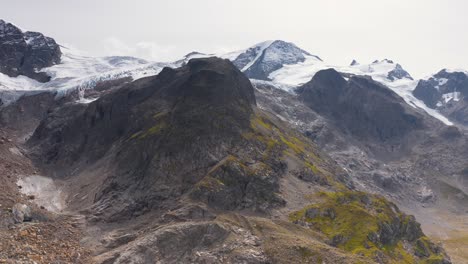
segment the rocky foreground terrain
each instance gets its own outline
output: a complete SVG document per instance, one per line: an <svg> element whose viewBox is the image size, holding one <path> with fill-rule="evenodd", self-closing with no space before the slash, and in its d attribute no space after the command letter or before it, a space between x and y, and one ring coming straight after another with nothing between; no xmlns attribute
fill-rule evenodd
<svg viewBox="0 0 468 264"><path fill-rule="evenodd" d="M0 109L0 263L444 263L467 263L468 230L466 214L468 209L467 138L465 127L456 119L418 101L421 89L431 85L414 79L399 65L386 60L363 66L354 61L351 66L328 69L320 58L284 41L266 42L235 54L213 56L209 54L191 53L181 60L170 64L151 63L133 58L111 57L101 60L64 55L54 41L45 37L53 59L33 72L51 78L24 82L2 76L0 83L6 87L29 85L27 90L6 89L1 95L4 102ZM17 49L31 43L25 34L2 20L0 43L8 48L14 35L14 50L27 57L31 48ZM83 61L92 61L93 72L77 71ZM25 70L14 72L20 78L36 78ZM7 76L16 67L4 63ZM406 89L410 83L418 86L414 93ZM74 74L63 79L63 69ZM29 55L44 58L44 52ZM369 75L362 73L371 68Z"/></svg>

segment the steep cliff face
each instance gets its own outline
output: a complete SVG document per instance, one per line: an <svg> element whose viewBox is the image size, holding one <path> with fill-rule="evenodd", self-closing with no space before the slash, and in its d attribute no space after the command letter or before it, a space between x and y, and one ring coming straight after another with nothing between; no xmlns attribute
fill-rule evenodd
<svg viewBox="0 0 468 264"><path fill-rule="evenodd" d="M60 63L61 51L59 46L54 39L45 36L38 32L23 32L17 27L0 19L0 72L9 76L14 77L20 75L24 75L40 82L47 82L51 78L44 73L38 72L43 68L48 67Z"/></svg>

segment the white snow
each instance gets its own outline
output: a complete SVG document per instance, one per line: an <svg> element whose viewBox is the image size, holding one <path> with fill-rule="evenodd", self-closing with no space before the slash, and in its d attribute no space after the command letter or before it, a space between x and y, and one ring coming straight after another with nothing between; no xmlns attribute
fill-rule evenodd
<svg viewBox="0 0 468 264"><path fill-rule="evenodd" d="M254 79L252 79L250 80L253 85L259 85L263 84L266 85L270 85L288 92L292 93L296 87L295 85L290 85L286 84L276 83L269 81L260 80Z"/></svg>
<svg viewBox="0 0 468 264"><path fill-rule="evenodd" d="M34 80L27 77L21 75L17 77L10 77L2 73L0 73L0 90L33 90L37 89L42 85L40 83Z"/></svg>
<svg viewBox="0 0 468 264"><path fill-rule="evenodd" d="M460 99L460 94L461 96L460 92L450 92L452 93L447 93L442 95L442 97L445 103L447 103L453 100L454 101L459 101Z"/></svg>
<svg viewBox="0 0 468 264"><path fill-rule="evenodd" d="M76 101L77 103L82 104L88 104L92 102L97 100L99 98L85 98L81 97L80 99Z"/></svg>
<svg viewBox="0 0 468 264"><path fill-rule="evenodd" d="M135 80L147 76L155 75L159 73L165 65L160 63L148 62L147 61L131 57L89 57L76 54L66 48L62 48L63 53L61 63L42 70L52 77L51 81L46 83L40 83L25 76L11 77L0 73L0 90L16 91L54 90L61 94L67 93L70 89L87 89L92 88L97 84L102 81L117 79L125 77L130 77Z"/></svg>
<svg viewBox="0 0 468 264"><path fill-rule="evenodd" d="M246 51L244 50L239 50L237 51L230 52L224 53L207 53L193 52L188 54L182 59L172 63L168 63L168 66L175 67L179 67L186 63L192 59L200 58L219 57L217 58L227 59L231 61L233 61L242 53Z"/></svg>
<svg viewBox="0 0 468 264"><path fill-rule="evenodd" d="M285 65L281 68L271 73L269 77L273 82L287 85L292 86L298 86L303 84L311 80L312 78L318 71L329 68L325 63L319 60L314 56L306 56L305 62L300 62L296 64L289 65Z"/></svg>
<svg viewBox="0 0 468 264"><path fill-rule="evenodd" d="M231 60L229 61L233 61L242 53L246 51L244 50L239 50L235 51L226 53L219 53L213 54L216 56L221 58Z"/></svg>
<svg viewBox="0 0 468 264"><path fill-rule="evenodd" d="M444 78L439 78L438 81L438 85L442 86L446 84L448 81L448 79Z"/></svg>

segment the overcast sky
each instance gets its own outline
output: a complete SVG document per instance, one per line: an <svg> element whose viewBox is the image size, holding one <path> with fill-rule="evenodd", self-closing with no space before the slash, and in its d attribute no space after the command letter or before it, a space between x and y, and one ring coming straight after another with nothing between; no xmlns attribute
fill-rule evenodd
<svg viewBox="0 0 468 264"><path fill-rule="evenodd" d="M343 65L355 59L363 63L379 59L388 58L398 62L416 77L422 77L445 68L468 68L468 0L462 0L258 0L87 0L73 1L51 0L1 0L0 17L26 30L40 31L56 39L59 43L72 46L93 55L131 55L158 61L174 60L191 51L217 52L241 49L265 40L280 39L292 42L313 54L318 55L328 63Z"/></svg>

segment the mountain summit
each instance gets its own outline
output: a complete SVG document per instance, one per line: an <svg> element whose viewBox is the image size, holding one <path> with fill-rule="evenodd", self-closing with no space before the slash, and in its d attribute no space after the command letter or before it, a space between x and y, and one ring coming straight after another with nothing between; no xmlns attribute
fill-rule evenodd
<svg viewBox="0 0 468 264"><path fill-rule="evenodd" d="M314 56L299 48L295 44L279 40L269 41L260 43L248 49L242 53L233 61L235 65L245 73L249 78L263 80L270 80L269 76L271 73L287 64L294 64L305 61L306 57L313 57L317 60L321 61L320 57Z"/></svg>
<svg viewBox="0 0 468 264"><path fill-rule="evenodd" d="M40 33L36 32L23 32L17 27L0 19L0 72L12 77L20 75L24 75L34 79L40 82L47 82L51 78L44 73L37 72L43 68L51 66L60 63L61 51L59 46L54 39L47 37Z"/></svg>

